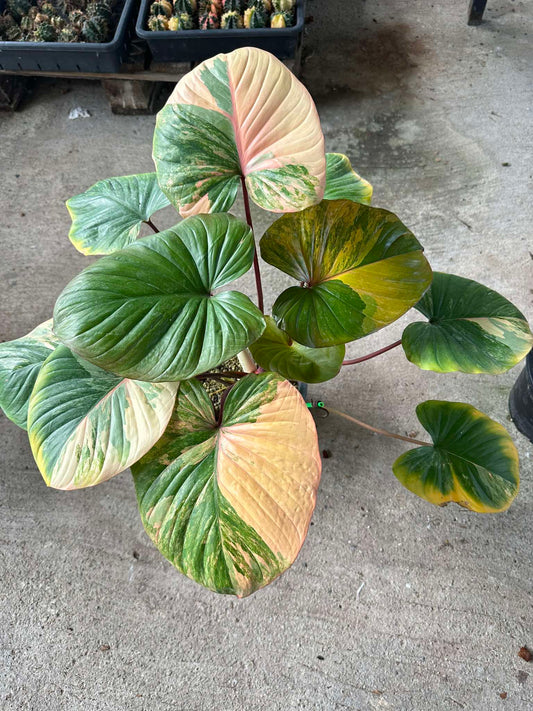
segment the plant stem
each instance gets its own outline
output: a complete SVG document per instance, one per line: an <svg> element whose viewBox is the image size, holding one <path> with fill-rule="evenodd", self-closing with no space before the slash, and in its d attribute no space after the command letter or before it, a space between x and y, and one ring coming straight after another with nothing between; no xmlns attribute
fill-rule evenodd
<svg viewBox="0 0 533 711"><path fill-rule="evenodd" d="M259 310L264 314L264 304L263 293L257 248L254 241L254 270L256 285L258 305ZM244 176L241 176L241 180L246 218L248 224L253 231L253 226L250 208L249 198Z"/></svg>
<svg viewBox="0 0 533 711"><path fill-rule="evenodd" d="M385 430L374 427L340 411L333 409L328 406L326 409L331 413L338 415L354 423L359 426L381 435L422 446L429 446L434 446L430 443L422 441L409 437L389 432Z"/></svg>
<svg viewBox="0 0 533 711"><path fill-rule="evenodd" d="M222 423L224 406L226 399L234 384L232 384L223 392L220 399L219 412L217 420L217 426L221 426Z"/></svg>
<svg viewBox="0 0 533 711"><path fill-rule="evenodd" d="M211 372L202 373L196 376L197 379L206 380L212 379L214 380L222 378L229 379L239 379L246 376L248 374L243 371L230 371L226 372Z"/></svg>
<svg viewBox="0 0 533 711"><path fill-rule="evenodd" d="M342 366L350 365L360 363L378 356L402 344L401 338L399 340L383 348L369 354L353 359L343 361Z"/></svg>
<svg viewBox="0 0 533 711"><path fill-rule="evenodd" d="M147 220L143 221L150 226L154 232L155 233L161 232L160 231L154 224L151 219L147 219Z"/></svg>

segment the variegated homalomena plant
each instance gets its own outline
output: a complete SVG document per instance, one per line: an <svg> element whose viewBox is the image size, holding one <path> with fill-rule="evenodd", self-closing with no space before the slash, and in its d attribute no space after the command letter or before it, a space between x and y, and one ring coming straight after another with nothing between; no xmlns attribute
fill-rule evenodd
<svg viewBox="0 0 533 711"><path fill-rule="evenodd" d="M211 590L245 596L272 581L292 564L303 544L315 504L321 464L312 410L293 382L317 383L332 379L340 369L402 345L408 359L423 369L440 372L501 373L521 361L533 343L524 315L501 295L469 279L432 271L417 237L391 212L370 206L372 187L353 170L346 155L325 153L323 136L314 103L303 85L271 54L247 47L203 62L181 80L158 116L154 137L155 173L105 179L66 203L73 219L69 239L83 254L102 255L69 283L57 300L53 317L22 338L0 345L0 403L7 417L28 432L33 455L48 486L71 490L98 484L131 466L143 525L160 551L182 572ZM405 487L436 505L454 502L480 513L506 510L518 492L518 455L505 428L466 403L427 400L417 407L417 416L432 441L421 441L376 429L344 413L353 422L416 446L395 461L392 471ZM264 313L259 261L250 213L250 199L260 208L281 214L260 239L261 258L296 281L275 299L271 316ZM384 328L413 307L428 319L407 325L402 340L362 358L345 360L345 344ZM151 216L171 203L184 219L161 232L155 227ZM254 266L258 303L229 285ZM240 190L244 199L247 222L228 214ZM156 233L138 238L144 222ZM225 364L238 355L241 367Z"/></svg>

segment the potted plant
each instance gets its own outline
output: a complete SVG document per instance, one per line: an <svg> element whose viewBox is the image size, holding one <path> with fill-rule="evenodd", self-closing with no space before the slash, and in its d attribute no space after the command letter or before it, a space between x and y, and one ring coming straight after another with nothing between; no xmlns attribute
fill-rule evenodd
<svg viewBox="0 0 533 711"><path fill-rule="evenodd" d="M424 370L498 374L515 365L530 350L533 340L524 316L505 297L465 277L432 271L418 240L394 213L370 205L372 189L341 154L326 154L318 115L309 93L274 56L251 47L207 60L182 79L158 116L154 136L155 173L107 179L67 202L72 218L71 241L81 253L104 255L68 283L56 302L53 318L22 338L0 345L0 403L8 417L27 430L34 457L47 485L65 490L97 485L131 466L143 525L159 550L182 572L213 591L244 596L271 582L294 562L307 533L322 469L312 409L324 409L324 403L307 403L289 381L322 382L334 377L341 368L401 345L408 359ZM507 430L467 403L430 400L418 405L417 416L428 434L421 440L383 431L328 406L329 411L382 434L403 440L411 447L393 463L393 473L409 490L439 506L452 501L481 514L505 510L519 491L517 451ZM252 227L250 202L279 215L258 242L263 259L296 280L275 301L271 316L264 313L259 255ZM400 342L358 359L345 361L345 344L387 326L413 307L428 319L408 324ZM256 303L238 290L221 290L253 267L257 290ZM185 219L159 232L153 213L171 203ZM244 199L247 222L228 214L240 189ZM214 406L205 382L217 383L222 391ZM155 234L137 239L143 221Z"/></svg>
<svg viewBox="0 0 533 711"><path fill-rule="evenodd" d="M513 421L519 431L523 433L529 440L533 442L533 352L530 351L526 359L525 366L515 383L511 391L509 399L509 410Z"/></svg>
<svg viewBox="0 0 533 711"><path fill-rule="evenodd" d="M134 0L0 0L0 69L20 71L117 72L128 53L129 43L130 20L136 7Z"/></svg>
<svg viewBox="0 0 533 711"><path fill-rule="evenodd" d="M147 43L155 62L186 62L204 60L219 52L226 52L251 45L268 51L283 59L291 59L299 55L305 22L305 0L161 0L142 0L136 26L136 34Z"/></svg>

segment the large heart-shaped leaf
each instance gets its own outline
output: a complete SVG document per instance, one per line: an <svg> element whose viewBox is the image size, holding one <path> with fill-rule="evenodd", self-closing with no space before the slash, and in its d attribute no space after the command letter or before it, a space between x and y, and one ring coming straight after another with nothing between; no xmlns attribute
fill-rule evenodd
<svg viewBox="0 0 533 711"><path fill-rule="evenodd" d="M28 433L35 460L48 486L60 489L76 489L95 485L112 477L127 468L147 452L163 433L172 413L178 383L149 383L123 379L82 360L61 344L46 360L39 373L30 399L28 417Z"/></svg>
<svg viewBox="0 0 533 711"><path fill-rule="evenodd" d="M244 294L232 290L213 295L214 290L244 274L252 264L254 249L253 234L248 226L230 215L215 214L189 218L170 229L138 241L125 249L103 258L86 269L69 284L58 299L54 312L54 325L57 336L77 354L103 368L126 377L144 380L165 382L186 379L217 365L241 351L260 336L266 326L261 313Z"/></svg>
<svg viewBox="0 0 533 711"><path fill-rule="evenodd" d="M18 339L0 344L0 407L15 424L26 430L27 424L28 402L38 374L42 364L59 343L52 330L52 318L37 327L25 336Z"/></svg>
<svg viewBox="0 0 533 711"><path fill-rule="evenodd" d="M276 372L288 379L311 383L323 382L332 378L338 374L344 358L345 352L344 344L327 348L309 348L300 344L293 340L283 331L277 327L275 321L267 315L266 320L267 326L262 336L248 347L255 360L264 370Z"/></svg>
<svg viewBox="0 0 533 711"><path fill-rule="evenodd" d="M317 112L311 97L305 88L277 58L263 50L248 47L214 57L200 64L180 81L165 106L158 115L154 138L153 155L161 188L184 216L194 214L229 210L236 197L240 179L244 176L249 195L260 207L276 212L297 211L321 200L325 183L325 164L324 141Z"/></svg>
<svg viewBox="0 0 533 711"><path fill-rule="evenodd" d="M533 338L524 315L510 302L498 293L472 280L453 275L436 272L431 287L415 307L430 320L411 324L403 332L402 344L408 359L422 369L443 372L461 371L467 373L502 373L515 365L526 356L533 344Z"/></svg>
<svg viewBox="0 0 533 711"><path fill-rule="evenodd" d="M304 541L314 507L321 469L315 425L303 399L292 385L275 374L248 375L233 387L225 401L221 425L217 426L211 403L202 387L194 380L181 384L176 409L165 434L152 450L132 468L143 525L160 551L183 573L212 590L244 596L269 583L293 563Z"/></svg>
<svg viewBox="0 0 533 711"><path fill-rule="evenodd" d="M69 238L77 250L85 254L108 254L123 248L135 240L138 236L142 223L147 221L157 211L169 205L168 199L161 191L155 173L150 173L105 179L98 182L85 192L69 199L66 204L72 219Z"/></svg>
<svg viewBox="0 0 533 711"><path fill-rule="evenodd" d="M328 200L347 199L364 204L370 204L373 191L372 185L354 171L347 156L337 153L326 153L326 185L323 198Z"/></svg>
<svg viewBox="0 0 533 711"><path fill-rule="evenodd" d="M500 425L470 405L458 402L427 401L418 405L416 412L420 422L432 437L434 446L423 446L407 452L399 457L393 465L393 471L402 484L412 492L434 504L443 505L452 501L481 514L506 510L519 491L519 468L518 453L508 432Z"/></svg>
<svg viewBox="0 0 533 711"><path fill-rule="evenodd" d="M324 201L299 213L281 216L267 231L261 240L261 255L267 262L292 276L300 282L300 287L290 287L279 296L273 307L273 314L280 327L298 342L310 347L332 346L360 338L396 320L420 299L431 280L431 269L416 238L393 213L347 200Z"/></svg>

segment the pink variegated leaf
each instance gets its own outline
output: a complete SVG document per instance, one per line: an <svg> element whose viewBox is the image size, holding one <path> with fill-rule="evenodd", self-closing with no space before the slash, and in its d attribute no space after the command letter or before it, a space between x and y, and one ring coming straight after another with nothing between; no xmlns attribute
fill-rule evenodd
<svg viewBox="0 0 533 711"><path fill-rule="evenodd" d="M279 60L267 52L256 48L243 48L226 55L221 54L202 63L180 81L165 106L158 115L154 139L154 157L159 182L163 191L184 217L203 212L227 211L233 203L243 176L251 199L263 208L275 212L294 212L319 202L324 194L326 164L323 135L315 105L307 90Z"/></svg>

